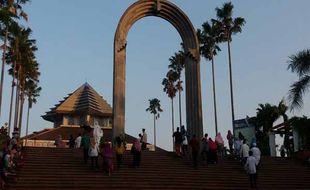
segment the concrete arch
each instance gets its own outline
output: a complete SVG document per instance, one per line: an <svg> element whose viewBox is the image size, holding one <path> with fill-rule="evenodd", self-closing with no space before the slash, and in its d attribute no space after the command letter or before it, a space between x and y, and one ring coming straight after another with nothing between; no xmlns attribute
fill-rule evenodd
<svg viewBox="0 0 310 190"><path fill-rule="evenodd" d="M185 73L186 95L186 113L187 129L190 134L195 134L199 137L202 137L203 133L201 99L200 68L200 64L199 45L194 27L184 12L175 5L167 0L139 0L127 8L119 21L114 40L114 69L113 77L114 75L113 84L113 138L124 133L125 115L125 72L127 36L129 30L134 23L143 17L154 16L164 19L171 23L179 33L183 42L186 54Z"/></svg>

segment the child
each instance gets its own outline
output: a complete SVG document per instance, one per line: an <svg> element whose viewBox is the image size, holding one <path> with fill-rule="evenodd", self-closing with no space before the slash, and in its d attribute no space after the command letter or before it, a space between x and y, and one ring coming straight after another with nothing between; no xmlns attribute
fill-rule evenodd
<svg viewBox="0 0 310 190"><path fill-rule="evenodd" d="M104 171L108 173L109 177L110 176L113 170L113 160L112 162L113 156L113 151L110 143L105 143L102 151L103 163L103 167Z"/></svg>
<svg viewBox="0 0 310 190"><path fill-rule="evenodd" d="M256 169L256 159L253 155L253 152L251 151L249 151L249 156L246 161L245 167L249 176L251 187L251 188L256 187L256 180L257 176Z"/></svg>

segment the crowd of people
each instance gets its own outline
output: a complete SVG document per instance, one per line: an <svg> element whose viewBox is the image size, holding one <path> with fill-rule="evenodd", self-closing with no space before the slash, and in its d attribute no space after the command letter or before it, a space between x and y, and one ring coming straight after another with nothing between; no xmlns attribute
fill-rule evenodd
<svg viewBox="0 0 310 190"><path fill-rule="evenodd" d="M123 166L124 154L127 149L127 143L124 135L121 135L115 138L113 142L106 141L103 137L103 131L96 129L96 124L93 130L85 129L83 135L79 134L75 139L72 134L66 144L63 140L60 134L56 140L55 138L55 146L61 148L65 147L74 148L78 148L83 150L83 162L85 165L89 164L90 159L90 168L93 170L99 170L100 168L105 171L107 175L111 175L114 169L114 165L113 161L115 157L116 162L115 164L117 169L119 169ZM140 167L141 159L141 151L147 149L147 134L144 128L141 133L137 136L140 136L134 140L131 147L130 152L132 155L132 167L136 168ZM98 164L99 160L102 160L102 164ZM114 148L112 148L112 143L114 144Z"/></svg>
<svg viewBox="0 0 310 190"><path fill-rule="evenodd" d="M224 146L224 140L220 132L216 134L214 141L207 133L200 139L197 138L196 135L192 135L192 136L188 144L187 140L188 136L183 126L181 126L181 132L178 126L177 130L173 134L175 146L175 151L177 156L191 159L193 164L193 168L197 168L199 163L203 165L216 164L225 156L227 152L235 157L233 158L240 160L245 169L249 176L251 187L256 187L257 169L260 163L261 152L254 141L249 144L246 139L240 131L237 138L235 137L229 129L226 137L229 149ZM188 145L190 146L190 150L188 150Z"/></svg>
<svg viewBox="0 0 310 190"><path fill-rule="evenodd" d="M21 150L21 146L19 143L19 136L17 131L13 131L13 137L8 136L6 128L1 127L0 132L0 144L1 148L0 155L0 189L4 189L4 186L8 179L9 178L13 178L13 180L16 180L15 175L16 177L16 170L21 167L22 167L23 163L23 156Z"/></svg>

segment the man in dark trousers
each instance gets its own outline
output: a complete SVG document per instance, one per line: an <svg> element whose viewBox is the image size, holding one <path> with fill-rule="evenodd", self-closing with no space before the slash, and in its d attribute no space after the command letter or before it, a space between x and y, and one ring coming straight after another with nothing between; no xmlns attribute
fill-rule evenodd
<svg viewBox="0 0 310 190"><path fill-rule="evenodd" d="M181 145L183 140L182 139L182 135L179 129L179 127L177 127L177 131L176 132L175 131L173 135L174 139L176 152L177 156L181 156Z"/></svg>

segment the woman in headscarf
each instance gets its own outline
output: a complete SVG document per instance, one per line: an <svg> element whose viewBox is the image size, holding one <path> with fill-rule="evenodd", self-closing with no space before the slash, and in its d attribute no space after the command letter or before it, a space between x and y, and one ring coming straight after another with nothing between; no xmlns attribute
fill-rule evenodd
<svg viewBox="0 0 310 190"><path fill-rule="evenodd" d="M101 137L103 136L103 132L101 128L98 123L98 121L95 121L94 124L93 136L95 140L96 146L99 147Z"/></svg>
<svg viewBox="0 0 310 190"><path fill-rule="evenodd" d="M225 154L224 145L224 141L222 137L220 132L216 135L215 139L215 143L216 143L218 147L218 151L220 158L224 158L223 157Z"/></svg>
<svg viewBox="0 0 310 190"><path fill-rule="evenodd" d="M141 158L141 144L139 139L135 139L132 146L131 152L133 155L133 167L135 167L136 168L140 166Z"/></svg>
<svg viewBox="0 0 310 190"><path fill-rule="evenodd" d="M106 142L103 147L103 150L101 151L103 159L103 167L104 171L108 173L109 177L113 171L113 150L111 146L111 143L108 143Z"/></svg>

